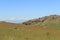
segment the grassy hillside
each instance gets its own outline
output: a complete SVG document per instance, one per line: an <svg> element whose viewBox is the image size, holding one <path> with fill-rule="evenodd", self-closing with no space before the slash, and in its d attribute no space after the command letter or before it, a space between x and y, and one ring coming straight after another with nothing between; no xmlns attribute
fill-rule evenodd
<svg viewBox="0 0 60 40"><path fill-rule="evenodd" d="M58 15L50 15L52 16L48 16L44 17L31 20L28 21L23 23L24 24L18 24L6 22L0 22L0 40L60 40L60 16Z"/></svg>
<svg viewBox="0 0 60 40"><path fill-rule="evenodd" d="M56 30L48 30L50 29L44 30L46 29L42 30L44 29L40 30L32 30L20 29L19 30L15 29L11 29L7 28L8 29L4 28L4 30L1 26L0 33L0 40L60 40L60 31Z"/></svg>
<svg viewBox="0 0 60 40"><path fill-rule="evenodd" d="M49 28L43 28L31 26L29 26L21 24L14 24L2 22L1 24L0 22L0 40L60 40L60 30L53 29Z"/></svg>

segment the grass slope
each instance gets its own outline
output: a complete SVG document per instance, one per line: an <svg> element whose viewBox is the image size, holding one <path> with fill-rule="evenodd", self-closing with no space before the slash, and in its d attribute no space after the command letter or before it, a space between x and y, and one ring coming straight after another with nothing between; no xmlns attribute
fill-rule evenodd
<svg viewBox="0 0 60 40"><path fill-rule="evenodd" d="M0 40L60 40L60 30L51 29L47 28L34 27L31 27L23 25L17 25L17 28L15 24L14 25L10 24L5 24L7 23L3 24L0 24ZM11 26L12 26L12 27L11 28ZM19 27L18 28L18 26L19 26Z"/></svg>

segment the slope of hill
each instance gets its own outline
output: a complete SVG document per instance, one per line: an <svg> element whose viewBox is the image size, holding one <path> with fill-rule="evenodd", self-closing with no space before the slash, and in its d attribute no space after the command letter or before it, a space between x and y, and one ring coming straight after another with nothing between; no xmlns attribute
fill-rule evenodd
<svg viewBox="0 0 60 40"><path fill-rule="evenodd" d="M51 16L46 16L41 18L33 19L26 22L23 22L23 24L33 26L38 26L46 28L53 28L60 29L60 15L49 15Z"/></svg>
<svg viewBox="0 0 60 40"><path fill-rule="evenodd" d="M44 28L32 26L21 24L17 24L6 22L0 22L0 40L60 40L60 30L53 29L49 28Z"/></svg>
<svg viewBox="0 0 60 40"><path fill-rule="evenodd" d="M5 29L5 27L10 28L17 28L26 27L26 25L17 23L6 22L2 21L1 23L0 21L0 27L4 27Z"/></svg>
<svg viewBox="0 0 60 40"><path fill-rule="evenodd" d="M60 40L60 30L58 30L51 28L42 28L39 26L35 26L37 27L28 25L20 24L13 23L5 22L0 22L0 40ZM34 25L36 25L35 23ZM32 24L31 23L31 25L32 25Z"/></svg>

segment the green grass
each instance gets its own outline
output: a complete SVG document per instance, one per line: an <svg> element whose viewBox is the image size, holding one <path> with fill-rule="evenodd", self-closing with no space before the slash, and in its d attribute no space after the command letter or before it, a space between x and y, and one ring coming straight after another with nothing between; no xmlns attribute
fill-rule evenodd
<svg viewBox="0 0 60 40"><path fill-rule="evenodd" d="M59 29L60 31L60 21L54 20L49 20L49 21L42 23L42 25L41 26L50 28Z"/></svg>
<svg viewBox="0 0 60 40"><path fill-rule="evenodd" d="M60 40L60 32L53 31L45 30L32 30L20 29L15 29L11 28L3 27L0 26L0 40ZM49 32L49 34L46 33Z"/></svg>

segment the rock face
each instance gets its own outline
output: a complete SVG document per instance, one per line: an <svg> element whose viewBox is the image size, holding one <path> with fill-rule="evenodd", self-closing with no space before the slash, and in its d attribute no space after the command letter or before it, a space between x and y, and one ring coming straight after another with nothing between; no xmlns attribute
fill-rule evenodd
<svg viewBox="0 0 60 40"><path fill-rule="evenodd" d="M47 16L35 19L27 21L28 22L23 22L23 24L28 25L44 25L49 22L53 22L53 23L58 22L60 21L60 15L49 15L51 16ZM55 21L56 22L54 22L54 21Z"/></svg>

